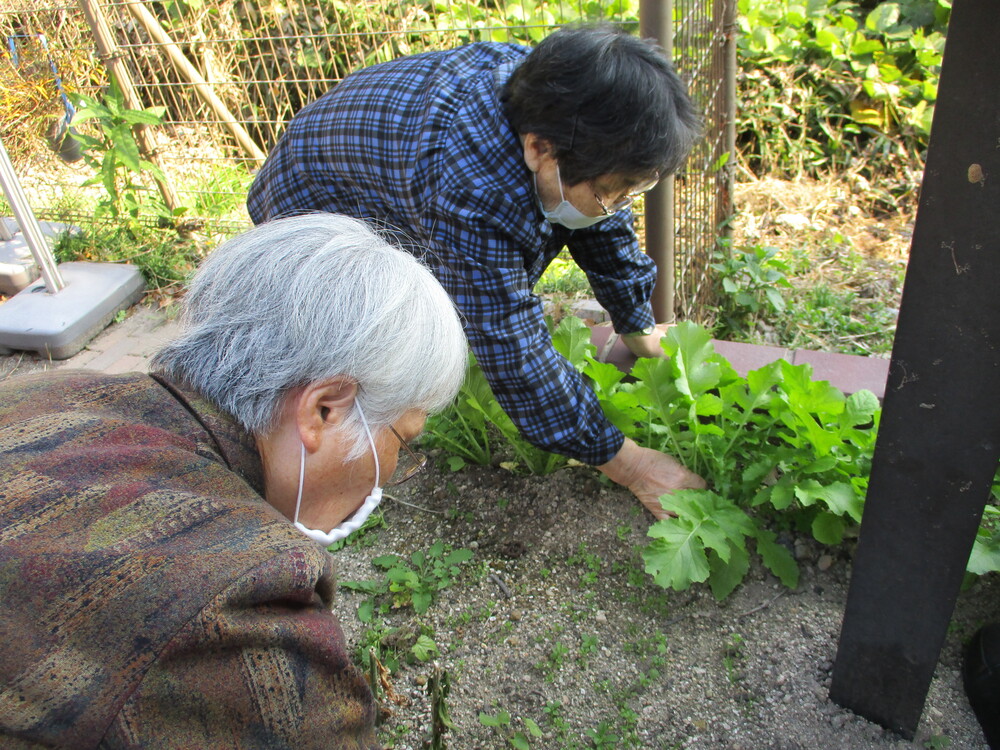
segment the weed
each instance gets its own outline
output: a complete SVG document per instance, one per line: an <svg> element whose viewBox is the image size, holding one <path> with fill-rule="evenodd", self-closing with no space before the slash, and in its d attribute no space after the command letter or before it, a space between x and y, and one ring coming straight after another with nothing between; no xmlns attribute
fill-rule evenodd
<svg viewBox="0 0 1000 750"><path fill-rule="evenodd" d="M729 642L724 650L723 663L729 683L735 685L738 680L738 670L737 665L742 659L743 655L744 639L739 633L731 633Z"/></svg>
<svg viewBox="0 0 1000 750"><path fill-rule="evenodd" d="M444 735L450 730L456 728L450 716L446 700L450 692L450 676L448 672L436 664L426 687L430 699L431 709L431 720L430 735L427 746L431 750L444 750L446 746L444 740Z"/></svg>
<svg viewBox="0 0 1000 750"><path fill-rule="evenodd" d="M365 521L359 529L348 537L335 542L327 548L331 553L349 546L357 548L365 548L374 545L378 540L378 536L374 531L388 527L384 514L381 510L375 510Z"/></svg>
<svg viewBox="0 0 1000 750"><path fill-rule="evenodd" d="M746 249L735 248L726 240L720 240L718 249L714 252L714 262L709 265L715 272L715 282L718 287L716 296L721 300L715 311L719 319L715 332L716 336L727 340L747 335L761 319L772 319L786 310L786 303L779 288L790 288L791 284L787 277L789 266L778 257L778 248L758 246Z"/></svg>
<svg viewBox="0 0 1000 750"><path fill-rule="evenodd" d="M57 262L77 261L124 262L134 265L139 269L150 288L162 290L185 283L207 251L204 245L194 240L179 238L175 232L138 223L112 225L96 221L81 227L84 231L78 234L63 234L52 249Z"/></svg>
<svg viewBox="0 0 1000 750"><path fill-rule="evenodd" d="M370 595L358 608L359 619L363 622L371 622L379 599L391 594L391 606L396 608L411 605L418 615L426 612L437 592L451 585L460 572L462 565L472 558L473 552L463 549L453 550L442 541L437 541L427 552L415 552L407 559L397 555L385 555L373 559L372 564L385 571L385 577L378 580L340 582L342 587ZM382 603L383 611L387 611L388 603Z"/></svg>
<svg viewBox="0 0 1000 750"><path fill-rule="evenodd" d="M951 746L951 739L945 735L938 734L934 734L924 740L923 745L926 750L945 750Z"/></svg>
<svg viewBox="0 0 1000 750"><path fill-rule="evenodd" d="M556 642L552 646L547 656L535 665L545 676L547 681L553 682L555 678L555 674L564 667L566 658L570 653L570 648L561 642Z"/></svg>
<svg viewBox="0 0 1000 750"><path fill-rule="evenodd" d="M72 122L74 128L84 122L93 122L96 126L97 137L71 130L69 134L83 146L83 160L98 173L83 184L103 186L106 194L98 204L95 214L97 220L109 217L128 222L138 220L143 211L171 222L174 216L158 193L134 180L146 173L160 180L165 178L159 167L141 157L138 145L132 133L133 126L161 124L165 108L160 107L137 110L128 109L117 83L113 81L102 101L76 93L76 113Z"/></svg>
<svg viewBox="0 0 1000 750"><path fill-rule="evenodd" d="M492 727L516 750L530 750L531 745L528 735L535 738L540 738L543 734L536 722L529 718L525 718L522 720L528 732L527 736L524 732L511 730L512 718L508 712L501 709L495 714L479 713L478 720L483 726Z"/></svg>
<svg viewBox="0 0 1000 750"><path fill-rule="evenodd" d="M593 743L593 747L599 750L606 748L615 748L619 746L620 738L613 732L613 728L608 721L601 721L596 729L587 729L585 733Z"/></svg>
<svg viewBox="0 0 1000 750"><path fill-rule="evenodd" d="M598 640L597 636L591 635L583 635L581 641L578 651L577 664L582 669L587 669L589 665L589 657L597 652L598 648Z"/></svg>

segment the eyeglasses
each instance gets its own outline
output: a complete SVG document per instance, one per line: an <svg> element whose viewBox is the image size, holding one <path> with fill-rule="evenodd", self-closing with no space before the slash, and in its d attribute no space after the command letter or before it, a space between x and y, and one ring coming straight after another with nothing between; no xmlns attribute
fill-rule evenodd
<svg viewBox="0 0 1000 750"><path fill-rule="evenodd" d="M398 432L390 424L389 428L404 450L404 454L389 480L384 483L385 487L397 486L411 479L422 471L427 463L427 456L414 452Z"/></svg>
<svg viewBox="0 0 1000 750"><path fill-rule="evenodd" d="M623 197L609 206L604 201L599 194L595 191L594 196L604 215L608 216L630 207L636 198L655 187L658 183L660 177L656 176L650 181L630 191Z"/></svg>

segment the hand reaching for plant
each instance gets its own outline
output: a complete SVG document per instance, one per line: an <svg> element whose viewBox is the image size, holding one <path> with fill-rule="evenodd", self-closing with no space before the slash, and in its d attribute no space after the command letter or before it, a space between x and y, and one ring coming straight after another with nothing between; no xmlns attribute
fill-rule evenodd
<svg viewBox="0 0 1000 750"><path fill-rule="evenodd" d="M635 357L646 357L651 358L664 357L665 353L660 342L662 338L673 324L657 324L652 334L644 335L640 333L623 335L622 340Z"/></svg>
<svg viewBox="0 0 1000 750"><path fill-rule="evenodd" d="M672 515L663 509L659 501L660 495L682 489L704 489L706 485L704 479L687 469L673 457L655 450L642 447L627 437L622 447L614 459L597 468L613 481L627 487L659 520Z"/></svg>

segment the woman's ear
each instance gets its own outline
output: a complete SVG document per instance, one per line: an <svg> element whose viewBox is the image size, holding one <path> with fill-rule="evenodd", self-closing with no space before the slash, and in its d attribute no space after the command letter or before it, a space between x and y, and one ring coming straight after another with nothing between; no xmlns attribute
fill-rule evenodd
<svg viewBox="0 0 1000 750"><path fill-rule="evenodd" d="M525 163L531 171L536 173L546 165L548 161L554 161L553 149L549 141L533 133L526 133L521 137L524 153L524 159Z"/></svg>
<svg viewBox="0 0 1000 750"><path fill-rule="evenodd" d="M296 410L297 425L300 437L308 452L316 452L324 436L328 435L331 429L338 429L345 421L354 407L358 389L357 381L343 376L332 378L312 383L304 387L299 395Z"/></svg>

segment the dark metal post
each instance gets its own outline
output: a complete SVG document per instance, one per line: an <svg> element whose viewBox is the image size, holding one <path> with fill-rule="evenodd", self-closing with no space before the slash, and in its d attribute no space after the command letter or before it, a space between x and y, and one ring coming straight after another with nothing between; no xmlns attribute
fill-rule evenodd
<svg viewBox="0 0 1000 750"><path fill-rule="evenodd" d="M674 222L674 179L671 175L645 196L645 252L655 261L658 270L657 281L653 291L652 300L653 313L657 322L674 322ZM673 58L673 0L640 0L640 32L643 37L656 39L665 51L669 60Z"/></svg>
<svg viewBox="0 0 1000 750"><path fill-rule="evenodd" d="M995 0L954 0L934 122L884 404L884 409L831 688L832 700L911 739L916 729L1000 454L1000 133L1000 66L985 63L983 55L1000 37L1000 17Z"/></svg>

